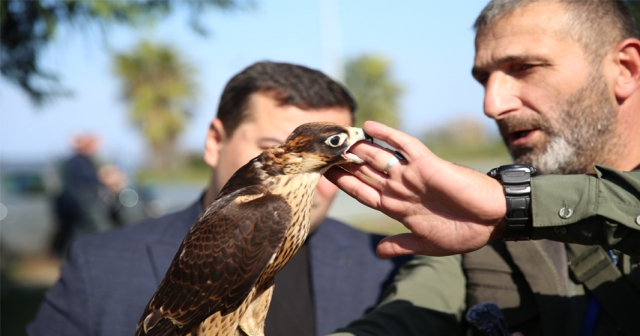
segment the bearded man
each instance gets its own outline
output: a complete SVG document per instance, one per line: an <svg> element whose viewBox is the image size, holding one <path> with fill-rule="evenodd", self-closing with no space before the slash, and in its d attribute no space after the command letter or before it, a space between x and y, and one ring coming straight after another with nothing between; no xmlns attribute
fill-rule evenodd
<svg viewBox="0 0 640 336"><path fill-rule="evenodd" d="M362 167L347 167L352 175L336 170L324 175L352 196L402 222L412 232L387 238L378 247L378 254L387 257L412 253L446 257L420 257L404 267L374 312L342 329L338 335L457 335L478 333L464 321L465 312L478 303L495 302L500 307L510 331L530 335L637 335L640 325L640 194L640 46L634 21L623 1L608 0L560 1L512 0L492 0L476 20L476 54L471 74L485 88L484 113L495 120L515 162L521 165L498 167L489 173L492 178L439 159L414 138L377 123L364 124L365 132L394 146L403 154L400 159L388 150L369 144L354 146L351 151L369 164Z"/></svg>

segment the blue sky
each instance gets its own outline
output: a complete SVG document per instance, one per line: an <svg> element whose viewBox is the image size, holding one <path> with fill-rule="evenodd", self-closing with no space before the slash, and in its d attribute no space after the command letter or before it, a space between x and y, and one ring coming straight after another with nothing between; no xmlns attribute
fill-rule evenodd
<svg viewBox="0 0 640 336"><path fill-rule="evenodd" d="M72 98L60 100L36 110L19 89L0 79L0 158L5 161L39 161L61 156L69 152L68 146L70 134L80 131L100 133L103 145L101 156L107 160L122 164L138 163L145 155L144 141L127 119L127 107L119 96L118 82L111 70L111 55L115 52L128 51L142 39L173 45L199 69L197 77L201 94L196 106L195 113L180 141L181 147L194 151L201 151L207 126L215 112L222 89L231 76L256 61L269 60L295 63L322 70L334 76L338 74L336 61L366 53L380 53L393 62L393 75L404 87L405 93L401 101L402 130L418 136L424 129L444 124L456 118L467 117L479 119L490 129L495 129L492 122L482 115L482 87L473 80L470 74L474 53L472 23L488 0L408 0L402 1L380 0L256 0L256 8L248 11L229 13L208 13L200 19L213 33L207 38L200 37L188 27L186 13L178 12L155 27L136 31L119 28L110 30L105 41L97 29L82 32L69 29L61 30L43 58L45 68L57 71L66 86L75 92Z"/></svg>

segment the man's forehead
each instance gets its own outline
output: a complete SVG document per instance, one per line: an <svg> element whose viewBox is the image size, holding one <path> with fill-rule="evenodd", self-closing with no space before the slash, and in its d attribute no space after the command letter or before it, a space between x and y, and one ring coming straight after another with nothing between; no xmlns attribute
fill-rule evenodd
<svg viewBox="0 0 640 336"><path fill-rule="evenodd" d="M250 117L258 119L263 118L267 118L278 121L282 119L286 121L299 120L303 123L311 121L331 121L339 123L344 123L335 119L341 120L350 120L346 122L351 123L351 113L347 107L337 106L322 108L312 108L308 109L299 107L295 105L282 103L275 95L267 92L256 92L251 95L249 99L248 109L246 114Z"/></svg>
<svg viewBox="0 0 640 336"><path fill-rule="evenodd" d="M566 20L570 18L569 11L570 9L563 4L563 1L526 1L514 8L502 10L493 15L488 16L486 21L480 30L485 30L490 27L496 26L502 24L506 24L506 28L513 27L517 29L521 26L536 24L544 27L548 27L557 24L562 25Z"/></svg>
<svg viewBox="0 0 640 336"><path fill-rule="evenodd" d="M239 128L244 133L252 133L252 137L263 143L282 143L286 138L294 129L303 124L311 122L323 121L327 121L350 126L351 122L351 115L347 109L327 109L312 111L302 110L297 108L289 109L284 107L275 111L267 111L255 113L253 117L249 118L242 122Z"/></svg>
<svg viewBox="0 0 640 336"><path fill-rule="evenodd" d="M566 42L570 40L565 28L566 12L560 3L543 2L530 4L526 6L500 18L486 27L477 32L475 41L476 55L474 65L479 66L485 63L491 63L514 58L520 58L531 56L540 58L547 54L552 53L555 45ZM557 6L557 8L549 8L549 6Z"/></svg>

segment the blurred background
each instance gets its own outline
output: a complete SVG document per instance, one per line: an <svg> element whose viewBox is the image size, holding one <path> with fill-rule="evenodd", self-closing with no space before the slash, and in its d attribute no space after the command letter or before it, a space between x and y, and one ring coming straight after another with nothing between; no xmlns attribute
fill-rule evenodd
<svg viewBox="0 0 640 336"><path fill-rule="evenodd" d="M32 319L46 289L58 279L58 270L69 244L79 236L110 229L183 208L195 201L206 186L211 169L202 160L204 136L217 107L219 96L230 77L256 61L269 60L299 64L321 70L348 86L359 104L359 122L372 119L394 126L424 141L435 153L447 159L483 171L510 160L494 124L482 114L483 89L470 75L474 52L472 23L488 0L427 1L355 0L206 0L195 1L103 0L3 0L0 4L1 39L0 60L0 193L1 335L24 335L24 325ZM389 234L401 231L403 227L340 193L329 214L366 231ZM89 218L80 218L71 210L79 205L88 209ZM77 205L77 199L91 200Z"/></svg>

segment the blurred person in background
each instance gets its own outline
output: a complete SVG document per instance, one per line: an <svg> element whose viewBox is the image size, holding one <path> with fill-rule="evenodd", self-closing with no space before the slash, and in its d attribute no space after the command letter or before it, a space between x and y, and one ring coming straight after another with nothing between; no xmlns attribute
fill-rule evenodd
<svg viewBox="0 0 640 336"><path fill-rule="evenodd" d="M108 214L110 219L114 226L118 227L130 223L128 216L123 211L123 205L119 199L120 193L129 185L129 180L125 173L120 170L116 165L111 164L107 164L100 167L98 171L98 176L104 187L102 195L102 201L108 205Z"/></svg>
<svg viewBox="0 0 640 336"><path fill-rule="evenodd" d="M301 66L283 63L261 62L244 69L228 82L221 97L216 118L212 120L205 138L204 161L213 168L210 185L199 200L185 210L135 225L82 239L71 248L68 263L62 267L60 280L48 292L33 323L28 328L29 335L132 335L145 306L162 280L182 240L203 209L210 204L234 172L264 150L280 143L300 124L316 121L329 121L351 126L354 120L356 104L348 92L339 84L320 72ZM392 278L398 265L406 259L380 260L373 250L382 237L361 232L333 219L325 218L338 189L323 177L316 189L311 216L311 233L301 249L275 278L275 288L266 321L265 336L290 335L322 335L361 316L376 303L386 282Z"/></svg>
<svg viewBox="0 0 640 336"><path fill-rule="evenodd" d="M97 164L95 158L100 146L99 138L93 134L77 134L72 139L72 145L73 155L62 163L60 170L60 175L62 183L62 190L54 199L54 210L56 215L57 229L51 247L58 256L64 257L71 243L81 236L95 232L108 230L113 227L109 214L111 205L102 197L106 191L105 186L99 177Z"/></svg>
<svg viewBox="0 0 640 336"><path fill-rule="evenodd" d="M398 160L391 151L363 142L349 149L369 164L347 167L354 175L333 168L324 175L356 198L404 223L413 232L388 238L378 246L379 254L387 257L411 253L445 257L417 257L402 269L380 305L364 319L355 321L335 335L481 335L484 331L472 330L464 317L473 305L494 301L501 308L510 330L527 335L639 335L640 329L640 130L640 42L636 25L624 1L604 0L562 1L492 0L476 20L476 54L471 74L485 88L484 113L496 122L517 166L498 168L492 177L438 158L417 139L378 123L367 122L364 128L367 133L398 148L407 160ZM532 176L530 166L536 167L541 176Z"/></svg>

